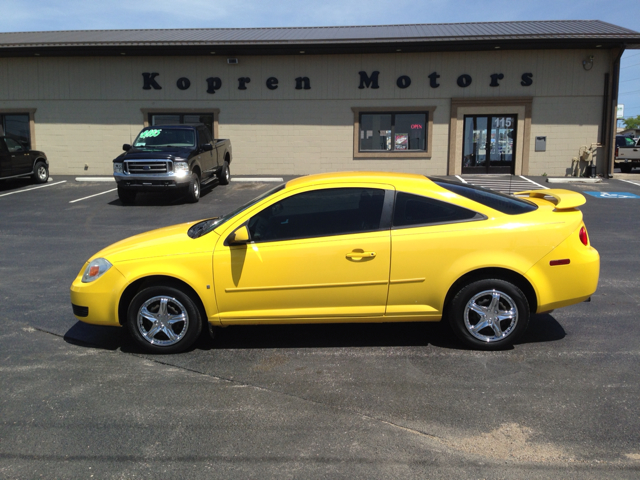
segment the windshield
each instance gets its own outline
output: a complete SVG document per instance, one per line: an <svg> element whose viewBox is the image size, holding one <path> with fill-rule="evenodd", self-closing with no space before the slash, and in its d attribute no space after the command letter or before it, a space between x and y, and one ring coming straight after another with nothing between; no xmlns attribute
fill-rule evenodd
<svg viewBox="0 0 640 480"><path fill-rule="evenodd" d="M139 149L162 147L195 147L195 131L191 129L170 128L170 129L153 127L143 130L136 139L133 146Z"/></svg>
<svg viewBox="0 0 640 480"><path fill-rule="evenodd" d="M285 184L281 184L257 197L245 204L230 212L219 217L216 217L196 223L188 231L188 235L192 238L198 238L210 232L217 227L221 225L238 214L271 195L281 190L285 187Z"/></svg>

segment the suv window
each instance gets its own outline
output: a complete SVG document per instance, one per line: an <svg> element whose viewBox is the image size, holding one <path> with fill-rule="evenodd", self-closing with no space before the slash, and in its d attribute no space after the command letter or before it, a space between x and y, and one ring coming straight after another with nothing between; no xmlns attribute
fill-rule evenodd
<svg viewBox="0 0 640 480"><path fill-rule="evenodd" d="M376 230L380 228L380 222L384 203L385 191L381 189L367 188L335 188L306 192L289 197L268 207L253 217L248 223L251 240L257 242L349 234Z"/></svg>
<svg viewBox="0 0 640 480"><path fill-rule="evenodd" d="M475 219L484 219L484 216L473 211L455 205L429 198L402 192L398 192L396 196L395 206L393 218L393 226L397 227L421 225L460 222Z"/></svg>
<svg viewBox="0 0 640 480"><path fill-rule="evenodd" d="M481 204L489 207L505 214L514 215L526 213L536 210L537 206L531 202L512 196L489 190L480 187L439 179L431 179L436 184L459 195L463 196Z"/></svg>
<svg viewBox="0 0 640 480"><path fill-rule="evenodd" d="M15 140L11 138L5 137L5 142L9 152L17 152L24 151L24 147L18 142Z"/></svg>

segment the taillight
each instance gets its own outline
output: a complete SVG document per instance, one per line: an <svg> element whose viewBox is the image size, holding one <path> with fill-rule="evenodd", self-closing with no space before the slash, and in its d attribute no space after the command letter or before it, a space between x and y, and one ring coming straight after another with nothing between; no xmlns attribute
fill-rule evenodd
<svg viewBox="0 0 640 480"><path fill-rule="evenodd" d="M615 157L618 157L619 155L619 147L616 147L615 152Z"/></svg>
<svg viewBox="0 0 640 480"><path fill-rule="evenodd" d="M586 246L588 245L588 237L586 229L586 227L582 226L579 232L579 237L582 243Z"/></svg>

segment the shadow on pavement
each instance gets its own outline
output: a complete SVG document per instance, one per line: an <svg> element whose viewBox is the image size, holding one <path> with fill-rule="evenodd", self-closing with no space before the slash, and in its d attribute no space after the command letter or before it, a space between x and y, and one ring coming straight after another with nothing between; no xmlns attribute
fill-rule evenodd
<svg viewBox="0 0 640 480"><path fill-rule="evenodd" d="M459 350L468 350L458 340L445 322L414 322L406 323L318 324L232 326L225 328L216 328L216 339L211 339L208 332L204 331L191 350L299 348L397 347L432 345L441 348ZM86 347L113 350L120 350L127 353L145 353L132 339L125 328L101 327L78 322L63 335L66 342ZM566 334L561 325L549 314L532 316L528 329L524 336L517 344L540 343L562 340Z"/></svg>

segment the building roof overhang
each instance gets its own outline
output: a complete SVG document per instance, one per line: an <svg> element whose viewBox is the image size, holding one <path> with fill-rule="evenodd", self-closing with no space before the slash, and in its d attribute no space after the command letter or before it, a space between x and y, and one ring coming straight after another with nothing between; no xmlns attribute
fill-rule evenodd
<svg viewBox="0 0 640 480"><path fill-rule="evenodd" d="M138 55L142 56L171 55L215 55L230 56L253 55L294 55L417 52L439 52L543 49L624 48L640 48L640 33L597 20L570 20L563 21L486 22L482 23L398 25L347 27L258 28L236 29L102 30L0 33L0 56L85 56Z"/></svg>

